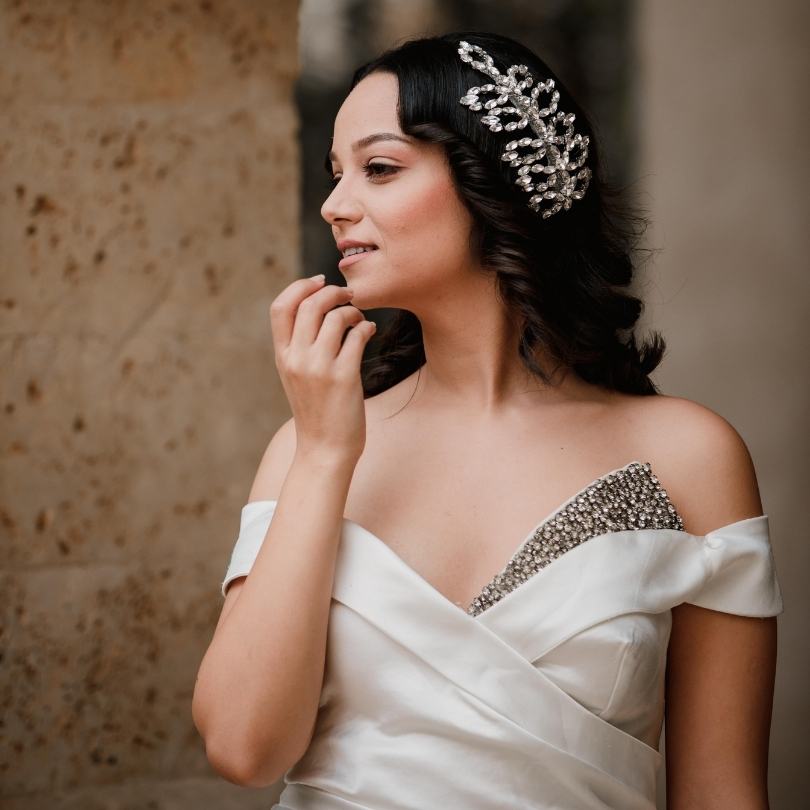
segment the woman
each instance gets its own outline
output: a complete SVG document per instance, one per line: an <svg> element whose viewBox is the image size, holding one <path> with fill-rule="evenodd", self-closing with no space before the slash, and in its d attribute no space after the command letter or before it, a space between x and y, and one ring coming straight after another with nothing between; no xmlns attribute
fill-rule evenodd
<svg viewBox="0 0 810 810"><path fill-rule="evenodd" d="M589 122L546 65L519 43L504 37L463 32L408 42L358 70L337 116L327 167L336 185L321 209L341 252L345 289L316 278L296 280L270 306L275 359L294 416L273 436L258 469L223 586L225 605L199 673L192 710L212 765L231 782L259 787L286 777L278 808L654 808L664 716L668 807L766 808L768 743L776 650L776 618L783 605L751 458L741 437L725 419L695 402L659 394L648 376L664 355L660 335L639 349L631 332L643 305L623 289L632 281L633 218L609 203ZM379 357L365 367L360 361L374 330L362 309L393 307L401 313L379 337Z"/></svg>

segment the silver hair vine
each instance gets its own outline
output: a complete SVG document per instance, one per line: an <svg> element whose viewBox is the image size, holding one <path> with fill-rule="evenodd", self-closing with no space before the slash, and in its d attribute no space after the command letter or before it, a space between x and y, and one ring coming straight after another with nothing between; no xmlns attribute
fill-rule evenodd
<svg viewBox="0 0 810 810"><path fill-rule="evenodd" d="M529 95L522 92L535 82L526 65L511 65L503 76L495 66L491 56L480 47L461 40L458 49L461 60L493 79L494 83L471 87L459 102L475 111L483 109L478 95L488 93L495 96L482 105L489 112L479 120L492 131L523 129L529 125L537 137L524 137L507 143L501 159L518 168L516 183L528 193L535 192L527 204L532 210L539 211L544 201L554 201L542 208L542 218L548 218L563 209L569 210L573 200L582 199L591 179L591 170L585 166L589 136L573 132L575 115L556 110L560 95L552 77L534 86ZM553 93L547 107L539 108L537 97L541 91ZM508 115L513 115L518 119L500 123ZM561 123L565 131L557 133ZM473 53L480 57L481 61L474 59ZM534 181L533 174L542 175ZM526 77L518 82L518 75Z"/></svg>

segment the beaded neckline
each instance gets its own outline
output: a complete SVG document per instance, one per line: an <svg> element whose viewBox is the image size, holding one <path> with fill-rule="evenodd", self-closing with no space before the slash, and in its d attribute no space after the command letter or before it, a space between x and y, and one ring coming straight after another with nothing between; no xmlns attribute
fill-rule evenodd
<svg viewBox="0 0 810 810"><path fill-rule="evenodd" d="M519 545L503 569L486 584L466 609L458 602L452 602L394 552L384 540L357 522L344 517L344 521L356 527L378 543L401 565L457 609L475 617L494 605L562 554L594 537L617 531L652 529L684 530L684 522L648 462L632 461L626 465L599 476L560 505L539 523ZM277 504L276 500L252 502Z"/></svg>
<svg viewBox="0 0 810 810"><path fill-rule="evenodd" d="M610 532L649 529L683 529L683 521L648 462L632 461L626 465L601 476L576 493L536 526L518 548L504 568L485 586L465 611L472 616L482 613L562 554L593 537Z"/></svg>

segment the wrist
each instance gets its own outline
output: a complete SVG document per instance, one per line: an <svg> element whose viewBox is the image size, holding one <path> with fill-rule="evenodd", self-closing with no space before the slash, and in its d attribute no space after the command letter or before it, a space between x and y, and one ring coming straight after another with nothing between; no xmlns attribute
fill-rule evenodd
<svg viewBox="0 0 810 810"><path fill-rule="evenodd" d="M295 450L294 464L307 468L314 474L321 472L329 474L338 474L342 472L353 472L358 460L356 456L344 450L320 446L300 447Z"/></svg>

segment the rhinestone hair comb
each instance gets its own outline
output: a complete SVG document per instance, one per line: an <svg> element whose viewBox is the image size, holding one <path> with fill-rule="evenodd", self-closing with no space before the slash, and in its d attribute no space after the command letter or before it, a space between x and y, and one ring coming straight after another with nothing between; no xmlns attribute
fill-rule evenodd
<svg viewBox="0 0 810 810"><path fill-rule="evenodd" d="M569 210L573 200L582 199L591 179L591 170L585 166L589 136L574 132L575 114L557 111L559 93L552 77L538 84L526 95L523 91L535 83L526 65L511 65L504 76L495 66L492 57L480 47L461 40L458 50L461 60L493 79L494 83L471 87L459 102L475 111L485 109L489 112L479 120L492 131L512 131L530 126L537 137L525 137L508 142L500 158L513 167L518 167L516 183L528 193L535 192L527 204L534 211L542 211L542 217L547 218L562 210ZM552 94L548 106L540 108L536 99L541 91ZM492 98L481 103L480 94L492 94ZM510 114L517 119L501 123ZM549 205L543 206L544 201L554 201ZM536 180L532 175L541 174ZM517 76L525 77L519 82Z"/></svg>

